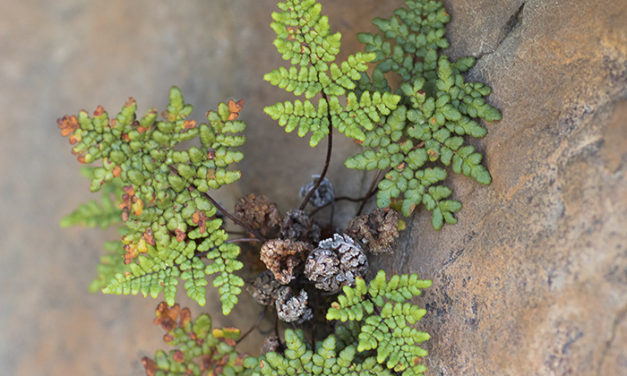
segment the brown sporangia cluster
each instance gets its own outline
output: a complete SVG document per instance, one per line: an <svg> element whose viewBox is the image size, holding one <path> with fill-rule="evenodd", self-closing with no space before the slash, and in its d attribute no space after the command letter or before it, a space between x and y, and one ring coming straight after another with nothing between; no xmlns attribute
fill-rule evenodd
<svg viewBox="0 0 627 376"><path fill-rule="evenodd" d="M288 239L274 239L266 242L261 246L260 256L261 260L272 273L277 281L282 284L289 284L296 276L299 268L307 257L312 248L310 244L305 242Z"/></svg>
<svg viewBox="0 0 627 376"><path fill-rule="evenodd" d="M223 372L225 365L229 364L229 355L226 355L219 359L214 360L211 355L203 355L200 359L200 369L202 372L209 371L209 373L201 373L204 375L206 374L210 376L219 375L223 375ZM244 358L247 356L244 354L238 354L234 362L235 365L239 365L243 364ZM191 369L188 374L193 375Z"/></svg>
<svg viewBox="0 0 627 376"><path fill-rule="evenodd" d="M138 242L133 242L125 243L124 246L125 253L123 257L126 265L130 264L140 253L146 253L148 250L145 239L141 238ZM128 240L126 237L122 238L123 243Z"/></svg>
<svg viewBox="0 0 627 376"><path fill-rule="evenodd" d="M355 278L359 276L363 276L367 272L368 262L366 255L358 244L348 235L335 233L333 238L326 239L320 242L315 250L311 252L307 260L305 268L305 276L310 280L315 283L316 288L331 292L337 292L342 286L354 284Z"/></svg>
<svg viewBox="0 0 627 376"><path fill-rule="evenodd" d="M173 333L177 328L181 328L189 339L193 340L200 348L205 342L205 338L199 338L197 334L187 325L191 323L191 311L187 308L181 308L178 303L171 307L169 307L166 302L161 302L157 307L154 323L162 327L166 332L163 338L166 343L170 343L175 340L175 335L179 336L180 332ZM222 374L224 367L232 362L231 354L225 354L216 358L216 352L213 350L208 353L196 356L191 361L203 372L210 371L209 375ZM238 343L233 338L238 335L239 330L235 328L227 328L217 329L212 330L211 334L217 339L232 347ZM160 369L155 361L148 357L143 357L142 362L147 376L155 376ZM186 348L181 346L181 349L177 349L170 352L172 358L175 362L182 363L186 361ZM241 364L246 355L242 354L238 354L234 364ZM188 368L186 374L192 374L192 368Z"/></svg>
<svg viewBox="0 0 627 376"><path fill-rule="evenodd" d="M383 253L389 253L393 251L394 245L399 235L399 231L398 227L400 218L398 212L390 208L377 209L368 214L353 218L349 223L345 233L360 242L365 249L374 254Z"/></svg>
<svg viewBox="0 0 627 376"><path fill-rule="evenodd" d="M205 213L201 211L197 210L192 215L192 222L197 225L199 230L200 234L205 234L206 232L206 225L207 217Z"/></svg>
<svg viewBox="0 0 627 376"><path fill-rule="evenodd" d="M146 242L151 245L155 247L156 243L153 232L151 228L147 228L143 234L143 237Z"/></svg>
<svg viewBox="0 0 627 376"><path fill-rule="evenodd" d="M61 136L66 137L74 133L74 131L80 127L76 116L65 115L61 118L57 119L57 123L58 127L61 131ZM76 143L77 141L73 142L70 137L70 144Z"/></svg>
<svg viewBox="0 0 627 376"><path fill-rule="evenodd" d="M278 318L282 321L290 323L295 323L300 324L313 318L313 311L307 306L308 296L305 290L301 290L297 295L294 294L291 287L287 286L283 286L279 291L275 304Z"/></svg>
<svg viewBox="0 0 627 376"><path fill-rule="evenodd" d="M247 285L247 290L251 295L259 304L268 306L273 304L276 299L278 291L282 285L274 278L273 274L270 270L266 270L258 275L252 285Z"/></svg>
<svg viewBox="0 0 627 376"><path fill-rule="evenodd" d="M210 371L209 375L222 375L223 373L224 367L230 363L232 354L225 354L220 357L216 357L216 352L214 349L211 353L202 355L199 360L200 370L203 371ZM236 340L232 338L232 334L237 333L238 336L240 331L236 328L226 328L218 329L216 328L212 330L212 335L217 339L232 347L236 346L237 342ZM236 365L241 365L246 355L238 353L234 363ZM190 336L196 334L190 333Z"/></svg>
<svg viewBox="0 0 627 376"><path fill-rule="evenodd" d="M257 231L265 237L275 237L279 230L281 223L281 216L275 203L272 203L266 196L261 195L250 194L239 199L236 204L234 215L240 220L252 229Z"/></svg>
<svg viewBox="0 0 627 376"><path fill-rule="evenodd" d="M230 113L227 119L229 121L231 121L237 119L244 106L244 101L245 100L241 99L236 102L231 99L227 102L228 108Z"/></svg>
<svg viewBox="0 0 627 376"><path fill-rule="evenodd" d="M154 324L163 327L161 328L167 332L164 338L164 342L169 342L173 339L168 333L179 327L184 328L191 320L191 311L187 308L181 308L179 304L175 304L170 308L166 302L160 302L156 309Z"/></svg>
<svg viewBox="0 0 627 376"><path fill-rule="evenodd" d="M129 219L131 211L136 216L142 215L143 209L143 202L140 198L135 195L135 191L133 186L129 185L123 187L124 194L122 196L122 201L119 205L119 208L122 209L122 220L126 221Z"/></svg>
<svg viewBox="0 0 627 376"><path fill-rule="evenodd" d="M289 239L313 243L317 243L320 238L320 227L309 217L305 211L295 209L287 212L281 225L280 237L283 239Z"/></svg>
<svg viewBox="0 0 627 376"><path fill-rule="evenodd" d="M61 131L61 135L64 137L69 136L69 143L73 145L82 140L82 136L81 132L74 132L79 129L80 129L80 125L76 116L72 115L66 115L61 118L57 119L57 123L58 127ZM77 156L78 162L82 164L86 163L85 155L86 151L78 151L72 148L72 154ZM98 106L94 112L93 111L94 116L99 116L104 113L104 109L102 106Z"/></svg>

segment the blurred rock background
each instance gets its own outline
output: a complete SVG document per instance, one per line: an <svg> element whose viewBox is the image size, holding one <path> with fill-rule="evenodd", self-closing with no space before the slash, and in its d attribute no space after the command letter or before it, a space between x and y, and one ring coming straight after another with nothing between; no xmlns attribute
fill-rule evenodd
<svg viewBox="0 0 627 376"><path fill-rule="evenodd" d="M493 87L489 100L503 111L503 121L489 125L489 135L477 145L486 152L486 163L495 181L487 188L459 176L452 179L455 196L465 203L457 224L436 232L430 228L428 215L420 212L413 218L395 257L377 261L390 272L417 272L435 283L421 300L429 309L422 327L431 333L428 375L627 375L627 235L627 0L502 0L445 0L453 19L448 28L452 58L473 54L479 61L468 75ZM56 117L101 105L115 113L131 94L139 103L140 111L166 105L168 87L177 84L196 109L192 117L201 121L205 112L227 98L247 100L242 117L249 125L243 179L218 196L229 208L241 194L265 192L284 211L298 203L298 188L323 166L324 146L310 150L306 141L285 133L263 113L262 107L288 97L262 80L262 75L282 63L273 46L269 22L274 0L123 1L25 0L0 3L0 227L0 287L4 301L0 309L0 375L141 375L140 357L162 346L160 329L151 324L157 300L87 293L104 241L115 235L87 229L58 229L59 218L90 197L89 188L56 125ZM376 16L387 17L402 1L353 0L323 1L323 7L335 30L343 32L343 56L361 49L354 36L358 31L373 30L369 20ZM369 178L362 173L346 170L340 162L357 147L337 137L330 176L340 194L359 196ZM249 326L252 306L245 304L226 319L208 304L217 325ZM249 350L257 349L259 335L246 341ZM346 217L355 208L344 204L338 213ZM196 314L202 309L183 298Z"/></svg>

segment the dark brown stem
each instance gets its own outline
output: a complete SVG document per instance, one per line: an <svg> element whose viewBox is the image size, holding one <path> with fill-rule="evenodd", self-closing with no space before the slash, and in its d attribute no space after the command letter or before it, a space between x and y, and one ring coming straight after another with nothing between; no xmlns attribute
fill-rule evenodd
<svg viewBox="0 0 627 376"><path fill-rule="evenodd" d="M221 205L206 192L201 192L216 208L218 211L251 234L252 234L258 239L262 241L266 241L267 239L259 233L230 213ZM178 171L175 166L170 165L169 168L172 173L180 177Z"/></svg>
<svg viewBox="0 0 627 376"><path fill-rule="evenodd" d="M360 202L368 197L365 196L361 197L353 197L345 196L336 197L334 201L342 201L344 200L354 202Z"/></svg>
<svg viewBox="0 0 627 376"><path fill-rule="evenodd" d="M321 173L319 177L312 188L307 194L304 198L298 210L304 210L307 204L311 197L318 188L324 179L328 169L330 162L332 150L332 137L333 131L332 120L330 110L330 106L327 110L328 126L328 144L326 157L325 164ZM328 102L328 97L323 91L322 94L323 98Z"/></svg>
<svg viewBox="0 0 627 376"><path fill-rule="evenodd" d="M224 243L234 243L251 242L260 242L264 241L257 238L239 238L235 239L228 240Z"/></svg>
<svg viewBox="0 0 627 376"><path fill-rule="evenodd" d="M226 232L230 235L235 235L244 236L249 235L249 233L245 231L228 231Z"/></svg>
<svg viewBox="0 0 627 376"><path fill-rule="evenodd" d="M370 198L376 193L378 189L376 189L368 195L360 197L354 198L356 197L342 196L336 197L333 202L326 203L326 204L320 207L318 207L311 211L309 215L310 217L315 215L316 214L321 210L335 203L335 202L342 201L361 202Z"/></svg>
<svg viewBox="0 0 627 376"><path fill-rule="evenodd" d="M221 205L207 193L203 193L204 195L217 209L219 211L228 218L235 223L246 230L248 232L254 235L260 241L266 241L267 239L258 232L250 227L239 219L230 213Z"/></svg>

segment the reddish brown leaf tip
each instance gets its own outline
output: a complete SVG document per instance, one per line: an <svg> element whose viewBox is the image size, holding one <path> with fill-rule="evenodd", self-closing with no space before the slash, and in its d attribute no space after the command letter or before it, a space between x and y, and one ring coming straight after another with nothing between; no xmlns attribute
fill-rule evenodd
<svg viewBox="0 0 627 376"><path fill-rule="evenodd" d="M229 121L237 119L239 117L239 113L243 108L245 103L243 99L241 99L236 102L232 99L227 102L228 108L230 113L227 119Z"/></svg>
<svg viewBox="0 0 627 376"><path fill-rule="evenodd" d="M177 362L182 363L184 360L184 354L181 350L177 350L173 355L173 359Z"/></svg>
<svg viewBox="0 0 627 376"><path fill-rule="evenodd" d="M142 360L142 364L145 368L146 376L155 376L158 369L157 365L155 361L147 357L143 357Z"/></svg>
<svg viewBox="0 0 627 376"><path fill-rule="evenodd" d="M66 115L64 117L57 119L58 128L61 129L61 136L65 137L73 133L75 130L79 128L79 124L77 120L76 116L70 116Z"/></svg>
<svg viewBox="0 0 627 376"><path fill-rule="evenodd" d="M186 233L181 230L177 228L176 230L175 228L175 234L177 241L181 242L185 240L186 236Z"/></svg>

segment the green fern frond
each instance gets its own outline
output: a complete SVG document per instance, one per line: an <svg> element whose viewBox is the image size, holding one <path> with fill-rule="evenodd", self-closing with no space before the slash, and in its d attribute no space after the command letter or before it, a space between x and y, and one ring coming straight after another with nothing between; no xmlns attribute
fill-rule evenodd
<svg viewBox="0 0 627 376"><path fill-rule="evenodd" d="M76 116L67 116L59 120L59 126L74 145L73 152L83 164L101 161L101 166L93 168L91 190L96 191L115 181L123 187L124 193L120 205L127 234L122 238L125 251L124 259L130 271L116 274L102 290L107 293L157 295L163 291L166 301L173 305L179 278L184 280L187 294L201 305L205 305L206 275L218 274L212 283L219 288L224 313L228 314L236 302L244 281L233 273L244 266L237 259L240 250L237 245L225 243L228 237L222 227L223 221L216 217L215 201L208 195L209 191L234 182L240 178L241 173L231 167L243 159L243 153L237 149L245 143L245 137L240 134L247 127L244 122L236 120L243 105L239 102L220 103L217 110L207 113L208 124L196 125L196 121L186 120L193 108L185 103L178 88L173 87L170 92L170 103L159 120L157 110L151 109L140 120L136 118L136 102L131 97L116 117L112 118L100 107L94 112L93 117L83 110ZM196 139L200 142L197 146L186 146L181 143ZM204 266L204 258L212 262Z"/></svg>
<svg viewBox="0 0 627 376"><path fill-rule="evenodd" d="M164 341L173 348L169 351L158 350L153 359L145 357L141 360L148 376L183 375L208 375L248 376L253 373L244 363L245 355L240 354L235 350L236 340L240 338L240 331L234 328L212 329L212 321L209 315L203 314L192 320L190 311L186 308L180 309L178 304L168 309L163 302L157 307L155 323L161 325L166 331ZM255 365L255 358L246 361Z"/></svg>
<svg viewBox="0 0 627 376"><path fill-rule="evenodd" d="M321 14L321 5L315 0L288 0L277 4L281 12L272 13L274 21L271 25L277 36L273 43L283 58L292 64L289 68L281 67L265 75L265 80L298 96L305 95L306 101L297 100L280 103L264 108L265 112L285 128L286 132L291 132L297 128L300 138L311 133L310 146L316 146L329 132L331 126L337 128L339 132L347 136L361 141L365 140L365 132L373 129L375 123L396 108L400 99L399 95L375 92L366 96L353 92L357 87L356 82L368 68L368 63L377 58L375 53L359 53L349 56L345 62L335 63L336 56L340 49L341 33L331 33L328 18ZM318 95L322 97L315 103L309 100Z"/></svg>
<svg viewBox="0 0 627 376"><path fill-rule="evenodd" d="M101 290L106 287L117 274L124 274L131 271L129 265L124 263L124 244L120 241L109 241L104 244L104 248L106 252L102 257L101 255L100 263L97 267L98 277L92 281L89 287L89 292L96 292Z"/></svg>
<svg viewBox="0 0 627 376"><path fill-rule="evenodd" d="M68 227L78 225L89 227L98 227L105 229L121 223L121 216L122 212L119 206L122 197L123 191L120 181L115 180L104 183L101 189L102 194L100 201L95 200L91 200L84 204L80 204L78 208L71 213L62 218L60 222L61 227ZM80 171L91 180L93 178L94 168L85 166Z"/></svg>
<svg viewBox="0 0 627 376"><path fill-rule="evenodd" d="M362 359L355 345L349 345L338 351L338 344L335 335L330 335L323 341L318 341L316 351L311 350L306 342L302 331L287 329L285 333L286 350L283 355L276 353L269 353L259 359L260 364L253 374L263 376L273 376L292 375L296 376L323 375L329 376L336 375L365 375L375 376L380 375L393 376L391 372L380 365L373 356L366 357Z"/></svg>
<svg viewBox="0 0 627 376"><path fill-rule="evenodd" d="M461 74L474 66L474 58L468 57L452 62L440 50L450 46L445 37L445 25L451 19L439 1L427 0L406 0L406 8L397 9L391 19L376 19L372 22L381 30L378 34L359 34L359 40L366 44L365 51L376 54L374 71L371 77L363 73L359 81L359 93L391 88L384 74L391 72L399 75L404 83L397 91L401 96L400 105L375 128L367 131L363 143L364 151L347 159L345 163L348 168L367 170L377 169L386 171L385 178L378 184L377 202L379 207L395 206L407 217L420 203L432 213L432 226L438 230L446 223L457 223L454 213L461 209L461 203L448 199L453 191L439 183L446 179L448 173L437 165L449 166L456 173L471 177L481 184L490 184L491 177L487 169L481 164L483 157L472 145L464 145L466 135L477 138L485 136L487 130L479 124L478 118L488 121L501 120L500 112L485 102L484 97L490 94L490 87L477 82L466 82Z"/></svg>
<svg viewBox="0 0 627 376"><path fill-rule="evenodd" d="M414 297L420 295L423 288L431 287L431 281L419 280L416 274L406 275L395 275L387 282L385 272L379 271L376 277L368 284L361 278L357 278L355 287L344 286L343 292L331 306L327 313L327 320L351 321L359 322L360 328L358 339L357 352L365 352L371 350L376 351L376 362L384 365L388 368L405 376L421 375L427 368L420 363L421 358L427 355L427 351L423 349L418 345L430 338L428 334L411 327L422 318L426 311L409 302Z"/></svg>

